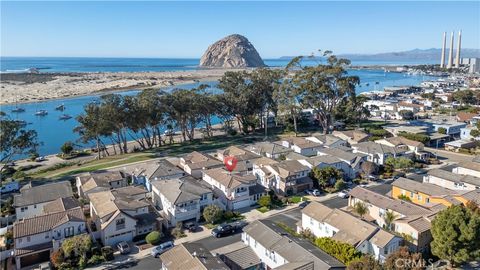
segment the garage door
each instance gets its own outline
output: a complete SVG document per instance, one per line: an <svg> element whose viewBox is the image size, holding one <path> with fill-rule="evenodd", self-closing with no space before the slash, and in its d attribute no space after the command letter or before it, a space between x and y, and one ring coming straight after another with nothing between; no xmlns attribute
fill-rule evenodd
<svg viewBox="0 0 480 270"><path fill-rule="evenodd" d="M241 201L237 202L234 202L233 205L233 210L237 210L242 208L249 207L250 205L250 200L248 199L246 200Z"/></svg>
<svg viewBox="0 0 480 270"><path fill-rule="evenodd" d="M50 257L50 250L47 250L40 252L22 257L20 259L20 263L22 268L25 267L37 264L44 262L49 261Z"/></svg>
<svg viewBox="0 0 480 270"><path fill-rule="evenodd" d="M133 237L133 232L131 231L129 232L128 232L116 235L110 236L105 240L105 245L112 246L112 247L116 245L118 243L124 241L132 241Z"/></svg>

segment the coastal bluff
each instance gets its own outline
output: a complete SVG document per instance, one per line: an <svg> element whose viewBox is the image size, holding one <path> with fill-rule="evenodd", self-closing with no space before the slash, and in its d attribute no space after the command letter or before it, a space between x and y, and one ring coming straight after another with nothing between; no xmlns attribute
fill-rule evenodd
<svg viewBox="0 0 480 270"><path fill-rule="evenodd" d="M245 36L234 34L221 39L208 47L206 51L200 59L200 66L203 67L228 68L261 67L266 66L255 48Z"/></svg>

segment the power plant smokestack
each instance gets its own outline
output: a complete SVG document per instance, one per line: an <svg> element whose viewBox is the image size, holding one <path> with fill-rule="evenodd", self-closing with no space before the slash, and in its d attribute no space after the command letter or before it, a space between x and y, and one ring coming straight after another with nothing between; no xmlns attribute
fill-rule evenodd
<svg viewBox="0 0 480 270"><path fill-rule="evenodd" d="M453 60L453 54L454 38L454 32L451 32L451 38L449 51L449 55L447 68L449 69L452 68Z"/></svg>
<svg viewBox="0 0 480 270"><path fill-rule="evenodd" d="M460 66L460 62L461 46L461 29L458 34L458 42L456 55L455 66L457 68L461 67Z"/></svg>
<svg viewBox="0 0 480 270"><path fill-rule="evenodd" d="M444 32L443 35L443 44L441 54L441 59L440 68L444 68L445 66L445 58L446 42L446 32Z"/></svg>

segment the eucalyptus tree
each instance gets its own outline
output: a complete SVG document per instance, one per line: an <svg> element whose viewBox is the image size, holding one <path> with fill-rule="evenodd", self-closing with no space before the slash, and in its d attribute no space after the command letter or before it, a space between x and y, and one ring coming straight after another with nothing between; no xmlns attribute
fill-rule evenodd
<svg viewBox="0 0 480 270"><path fill-rule="evenodd" d="M122 95L116 94L108 94L101 97L100 106L100 113L101 115L100 120L104 125L109 136L118 146L120 150L120 153L127 153L128 151L127 133L128 125L128 113L126 109L125 103L125 99Z"/></svg>
<svg viewBox="0 0 480 270"><path fill-rule="evenodd" d="M104 121L101 120L102 116L101 117L100 104L97 102L91 102L84 106L84 112L75 118L80 124L72 130L80 135L79 140L84 143L95 142L98 158L99 159L101 158L101 154L103 151L104 155L108 155L104 142L101 139L109 134L108 128L104 125Z"/></svg>
<svg viewBox="0 0 480 270"><path fill-rule="evenodd" d="M311 108L315 110L318 116L319 123L322 128L324 133L328 133L334 120L334 113L341 102L346 100L355 96L355 87L359 84L360 80L357 76L348 76L345 67L351 63L348 59L339 59L329 51L325 51L323 56L328 58L326 64L320 64L316 66L299 66L299 70L295 72L292 82L297 88L301 90L297 98L304 108ZM293 59L289 66L295 66L302 58L298 57Z"/></svg>
<svg viewBox="0 0 480 270"><path fill-rule="evenodd" d="M206 85L201 85L195 89L195 98L196 108L197 113L201 116L202 120L201 120L205 125L206 135L209 137L213 136L211 120L213 116L217 113L217 98L212 94L205 90L210 86Z"/></svg>

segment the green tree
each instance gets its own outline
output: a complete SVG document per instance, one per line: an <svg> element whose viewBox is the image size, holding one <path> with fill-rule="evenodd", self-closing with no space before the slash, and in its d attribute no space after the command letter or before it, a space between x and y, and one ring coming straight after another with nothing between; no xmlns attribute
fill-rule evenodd
<svg viewBox="0 0 480 270"><path fill-rule="evenodd" d="M271 207L272 203L272 200L270 196L269 195L265 195L261 197L257 200L258 204L262 207L269 207L267 208Z"/></svg>
<svg viewBox="0 0 480 270"><path fill-rule="evenodd" d="M337 191L342 190L346 188L346 184L344 180L340 179L341 180L336 181L334 186Z"/></svg>
<svg viewBox="0 0 480 270"><path fill-rule="evenodd" d="M156 245L161 241L162 233L158 231L152 231L145 237L145 241L149 244Z"/></svg>
<svg viewBox="0 0 480 270"><path fill-rule="evenodd" d="M403 132L399 132L398 135L399 136L406 138L410 140L421 142L421 143L426 144L430 141L430 137L426 135L422 134L417 134L405 132L401 131Z"/></svg>
<svg viewBox="0 0 480 270"><path fill-rule="evenodd" d="M353 261L348 265L347 270L383 270L383 266L376 260L371 256L365 255L358 259L357 259Z"/></svg>
<svg viewBox="0 0 480 270"><path fill-rule="evenodd" d="M347 243L341 242L328 237L320 237L315 240L315 245L324 251L328 254L334 257L343 263L349 265L353 261L358 260L362 256L361 252L357 251L354 246Z"/></svg>
<svg viewBox="0 0 480 270"><path fill-rule="evenodd" d="M293 123L295 135L297 135L298 129L298 124L297 124L301 109L300 105L297 98L298 94L300 91L292 81L291 76L286 76L283 80L281 84L278 84L273 94L273 97L276 103L279 112L286 116L286 120L291 119L293 120ZM290 74L288 69L286 69L286 74Z"/></svg>
<svg viewBox="0 0 480 270"><path fill-rule="evenodd" d="M403 194L399 194L401 195L398 195L398 199L406 201L411 202L411 201L410 197L407 196Z"/></svg>
<svg viewBox="0 0 480 270"><path fill-rule="evenodd" d="M396 251L390 254L387 258L384 264L384 268L388 270L423 270L422 264L423 266L422 253L410 253L407 246L402 246Z"/></svg>
<svg viewBox="0 0 480 270"><path fill-rule="evenodd" d="M367 214L369 210L368 209L367 205L364 203L359 201L355 203L353 208L354 212L356 212L362 219L366 213Z"/></svg>
<svg viewBox="0 0 480 270"><path fill-rule="evenodd" d="M313 168L310 174L313 179L317 181L322 188L328 187L330 186L337 181L343 179L343 175L342 171L339 170L334 167L327 167L321 168L315 167Z"/></svg>
<svg viewBox="0 0 480 270"><path fill-rule="evenodd" d="M216 205L211 204L213 205L208 205L203 211L203 216L205 220L209 223L214 224L218 222L222 218L223 212L221 208Z"/></svg>
<svg viewBox="0 0 480 270"><path fill-rule="evenodd" d="M67 155L71 154L71 153L73 150L74 149L73 144L71 141L69 141L65 142L61 147L61 150L63 154L63 155Z"/></svg>
<svg viewBox="0 0 480 270"><path fill-rule="evenodd" d="M37 132L33 130L28 130L24 129L24 125L17 121L9 119L6 115L2 115L4 116L0 116L0 163L9 163L15 156L36 153L37 149L40 144L37 137ZM0 171L3 173L7 166L0 166L2 167Z"/></svg>
<svg viewBox="0 0 480 270"><path fill-rule="evenodd" d="M446 134L447 133L447 129L443 127L439 127L437 131L438 131L438 133L442 134Z"/></svg>
<svg viewBox="0 0 480 270"><path fill-rule="evenodd" d="M414 115L413 111L407 110L401 110L400 109L399 114L402 118L402 119L406 120L410 120L414 119Z"/></svg>
<svg viewBox="0 0 480 270"><path fill-rule="evenodd" d="M436 216L432 223L431 231L433 239L431 246L432 254L448 261L454 265L458 265L468 261L480 259L480 215L477 211L473 211L462 205L453 205L439 212Z"/></svg>
<svg viewBox="0 0 480 270"><path fill-rule="evenodd" d="M477 96L473 90L468 89L466 90L460 90L453 93L453 98L454 100L459 102L463 105L467 104L471 104L472 105L477 103Z"/></svg>
<svg viewBox="0 0 480 270"><path fill-rule="evenodd" d="M405 170L412 168L414 166L414 162L411 159L403 157L399 157L395 158L391 156L390 156L386 159L385 164L388 166L390 166L396 169Z"/></svg>
<svg viewBox="0 0 480 270"><path fill-rule="evenodd" d="M393 211L387 210L384 216L385 228L389 230L393 230L392 225L393 225L393 221L397 219L398 217Z"/></svg>

